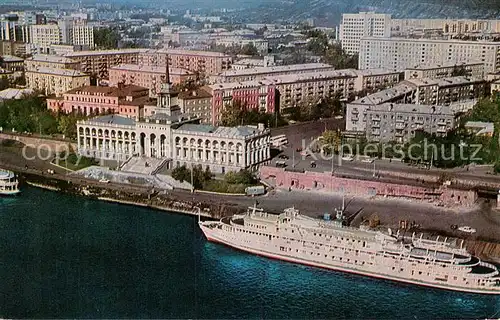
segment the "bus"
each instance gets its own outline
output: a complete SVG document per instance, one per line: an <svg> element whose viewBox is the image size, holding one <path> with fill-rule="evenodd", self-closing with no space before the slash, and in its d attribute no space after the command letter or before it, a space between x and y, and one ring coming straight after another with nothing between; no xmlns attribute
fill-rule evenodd
<svg viewBox="0 0 500 320"><path fill-rule="evenodd" d="M277 148L285 145L288 144L288 140L286 136L287 135L279 135L277 136L271 137L271 146Z"/></svg>

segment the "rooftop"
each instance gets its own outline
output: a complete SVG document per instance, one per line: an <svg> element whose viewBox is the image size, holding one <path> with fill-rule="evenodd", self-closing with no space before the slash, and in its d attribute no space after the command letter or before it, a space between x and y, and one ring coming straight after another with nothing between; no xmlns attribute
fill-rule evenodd
<svg viewBox="0 0 500 320"><path fill-rule="evenodd" d="M404 81L412 83L417 86L423 86L436 85L440 87L443 87L451 85L468 84L466 83L482 82L483 80L479 78L463 76L458 76L456 77L450 77L438 79L422 78L409 79Z"/></svg>
<svg viewBox="0 0 500 320"><path fill-rule="evenodd" d="M73 89L66 92L66 94L77 94L88 95L107 96L112 97L141 96L148 95L149 89L142 87L134 85L123 85L125 86L117 87L91 86L85 86Z"/></svg>
<svg viewBox="0 0 500 320"><path fill-rule="evenodd" d="M308 63L306 64L298 64L282 66L260 67L246 69L240 70L231 70L225 71L219 74L219 76L232 77L237 76L254 75L270 73L290 72L299 71L303 71L317 69L321 69L328 70L326 69L334 70L333 66L327 64L321 63Z"/></svg>
<svg viewBox="0 0 500 320"><path fill-rule="evenodd" d="M383 90L367 96L358 99L352 102L354 104L362 104L375 105L390 101L391 100L400 97L413 91L417 88L413 83L408 83L404 81L391 88Z"/></svg>
<svg viewBox="0 0 500 320"><path fill-rule="evenodd" d="M476 129L478 129L476 135L489 134L493 134L494 132L494 123L488 122L473 121L469 121L465 123L465 128Z"/></svg>
<svg viewBox="0 0 500 320"><path fill-rule="evenodd" d="M230 138L243 138L264 132L265 130L260 129L256 126L247 126L227 127L206 125L188 124L184 124L178 128L178 130L202 133Z"/></svg>
<svg viewBox="0 0 500 320"><path fill-rule="evenodd" d="M404 104L382 103L384 104L375 105L371 106L367 111L376 112L390 112L401 113L424 114L436 114L454 116L454 113L449 106L422 105L410 104Z"/></svg>
<svg viewBox="0 0 500 320"><path fill-rule="evenodd" d="M367 76L382 75L395 74L399 74L399 72L395 72L390 70L380 68L376 69L365 69L361 70L353 69L347 69L343 71L351 70L353 72L358 75Z"/></svg>
<svg viewBox="0 0 500 320"><path fill-rule="evenodd" d="M3 61L7 63L22 62L25 60L21 58L16 56L8 55L3 55L2 57Z"/></svg>
<svg viewBox="0 0 500 320"><path fill-rule="evenodd" d="M161 74L165 74L165 67L159 66L152 66L132 64L121 64L109 68L109 70L125 70L130 71L145 72ZM193 73L188 70L180 68L175 68L169 67L169 73L172 75L189 75Z"/></svg>
<svg viewBox="0 0 500 320"><path fill-rule="evenodd" d="M406 69L409 70L430 70L444 68L462 67L473 66L484 66L484 64L482 63L463 63L459 64L453 63L449 62L451 63L437 64L426 64L419 65L412 67Z"/></svg>
<svg viewBox="0 0 500 320"><path fill-rule="evenodd" d="M23 95L28 95L33 93L33 89L23 89L9 88L4 90L0 91L0 99L6 99L4 100L15 99L19 99L23 97Z"/></svg>
<svg viewBox="0 0 500 320"><path fill-rule="evenodd" d="M354 78L358 75L351 69L346 69L344 70L329 70L315 71L296 74L278 75L272 75L265 78L266 80L271 81L275 83L293 83L297 82L318 79L341 78Z"/></svg>
<svg viewBox="0 0 500 320"><path fill-rule="evenodd" d="M40 73L57 75L64 76L79 77L84 76L89 77L88 75L84 73L77 70L66 69L54 68L43 67L39 67L33 70L26 71L27 73L31 72L32 73Z"/></svg>
<svg viewBox="0 0 500 320"><path fill-rule="evenodd" d="M210 98L213 96L203 88L197 88L199 89L183 91L179 92L178 97L180 99L186 100L193 99Z"/></svg>
<svg viewBox="0 0 500 320"><path fill-rule="evenodd" d="M500 46L500 42L478 40L478 41L469 40L449 39L437 39L417 38L413 38L391 37L362 37L361 41L369 40L370 41L383 41L400 42L398 43L407 42L413 42L432 43L436 43L459 44L466 44L470 45L473 44L482 45L486 44L489 45Z"/></svg>
<svg viewBox="0 0 500 320"><path fill-rule="evenodd" d="M94 51L90 50L84 51L78 51L66 53L64 56L69 58L74 57L92 55L105 55L126 54L137 54L141 52L145 52L147 50L145 49L122 49L118 50L112 49L114 50L102 50Z"/></svg>
<svg viewBox="0 0 500 320"><path fill-rule="evenodd" d="M61 56L53 55L42 54L38 54L26 59L28 61L35 61L46 62L66 64L74 64L79 63L69 58Z"/></svg>
<svg viewBox="0 0 500 320"><path fill-rule="evenodd" d="M103 124L107 124L126 125L135 125L135 121L134 119L112 114L113 115L108 115L100 116L93 118L87 121L91 122Z"/></svg>

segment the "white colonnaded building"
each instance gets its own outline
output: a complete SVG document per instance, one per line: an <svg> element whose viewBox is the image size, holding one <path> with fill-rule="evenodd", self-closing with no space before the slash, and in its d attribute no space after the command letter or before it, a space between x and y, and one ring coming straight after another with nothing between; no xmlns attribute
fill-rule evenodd
<svg viewBox="0 0 500 320"><path fill-rule="evenodd" d="M270 131L261 124L257 126L220 127L199 124L200 118L182 113L177 101L177 93L172 92L167 71L166 78L159 93L156 106L144 106L144 117L138 120L117 115L109 115L99 116L89 120L79 121L77 125L78 145L78 154L88 157L124 162L133 157L141 157L161 159L165 159L167 168L184 165L201 165L204 169L208 167L212 172L222 173L244 169L255 169L260 165L270 162Z"/></svg>

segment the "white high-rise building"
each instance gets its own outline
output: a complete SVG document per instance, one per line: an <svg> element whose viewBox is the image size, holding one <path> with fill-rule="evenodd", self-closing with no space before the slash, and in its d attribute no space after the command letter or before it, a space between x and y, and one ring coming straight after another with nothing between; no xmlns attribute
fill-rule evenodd
<svg viewBox="0 0 500 320"><path fill-rule="evenodd" d="M65 18L60 20L59 20L57 24L47 24L31 25L31 42L39 53L49 53L51 45L67 44L68 45L80 45L92 48L94 47L93 26L86 25L86 20L76 20L69 18Z"/></svg>
<svg viewBox="0 0 500 320"><path fill-rule="evenodd" d="M401 72L407 69L420 65L448 65L453 64L457 65L475 63L484 63L485 72L495 72L500 70L500 42L449 40L416 39L398 38L380 38L370 37L362 39L360 43L359 64L359 69L364 69L383 68L388 70Z"/></svg>
<svg viewBox="0 0 500 320"><path fill-rule="evenodd" d="M355 54L359 53L360 41L363 37L390 37L391 33L391 14L378 14L374 12L361 12L356 14L343 14L342 19L342 23L340 27L340 38L342 47L348 54Z"/></svg>

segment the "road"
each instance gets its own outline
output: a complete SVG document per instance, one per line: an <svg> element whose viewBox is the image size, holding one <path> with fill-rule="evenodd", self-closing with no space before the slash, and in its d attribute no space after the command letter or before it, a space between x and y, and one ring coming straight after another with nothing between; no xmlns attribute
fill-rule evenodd
<svg viewBox="0 0 500 320"><path fill-rule="evenodd" d="M366 218L375 213L379 216L381 221L386 227L397 228L399 220L405 220L414 221L426 230L439 230L444 231L452 235L472 238L479 237L486 239L495 239L500 241L500 213L489 208L487 204L472 211L455 211L438 208L428 204L414 203L404 200L377 199L373 200L361 198L345 198L346 208L346 216L357 214L353 221L355 225L361 223L361 215ZM293 205L307 215L318 217L326 213L334 214L334 209L342 207L342 199L340 195L307 191L288 191L276 190L267 195L253 198L240 196L227 196L202 193L193 193L181 190L167 191L180 200L196 201L209 203L215 201L231 206L246 207L253 205L256 200L260 206L272 212L280 212L285 208ZM97 181L67 174L66 170L53 166L49 162L38 159L26 160L34 155L35 150L29 148L25 149L26 158L22 157L22 152L19 146L4 147L0 145L0 167L14 168L36 174L47 174L47 169L52 169L56 172L54 176L77 184L103 186ZM146 194L151 188L146 186L112 183L108 183L105 188ZM479 231L473 235L462 234L457 231L451 231L450 226L452 224L472 226Z"/></svg>

